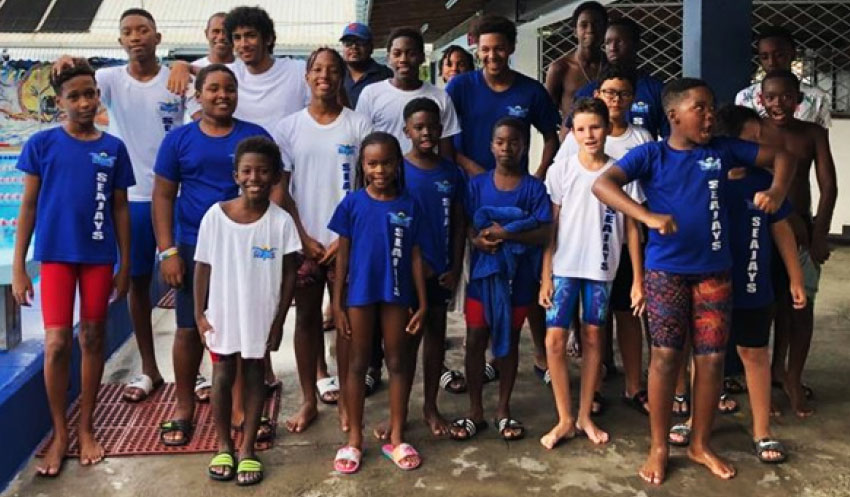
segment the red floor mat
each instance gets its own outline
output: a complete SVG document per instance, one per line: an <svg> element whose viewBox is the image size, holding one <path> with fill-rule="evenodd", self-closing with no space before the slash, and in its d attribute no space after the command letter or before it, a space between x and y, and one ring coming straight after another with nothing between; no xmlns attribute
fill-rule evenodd
<svg viewBox="0 0 850 497"><path fill-rule="evenodd" d="M198 404L195 415L195 427L190 444L180 447L168 447L161 443L159 435L159 424L173 415L176 404L174 384L168 382L143 403L129 403L122 400L123 384L105 384L100 387L95 412L95 434L109 456L151 455L212 452L217 452L217 441L209 402ZM79 457L78 435L76 428L79 417L79 397L69 409L68 418L71 426L70 441L67 457ZM275 430L280 409L281 392L280 388L276 388L266 402L263 414L270 419ZM37 457L43 457L52 438L52 433L45 440L37 452ZM273 443L257 444L256 450L262 450L270 447ZM237 445L242 434L237 434Z"/></svg>

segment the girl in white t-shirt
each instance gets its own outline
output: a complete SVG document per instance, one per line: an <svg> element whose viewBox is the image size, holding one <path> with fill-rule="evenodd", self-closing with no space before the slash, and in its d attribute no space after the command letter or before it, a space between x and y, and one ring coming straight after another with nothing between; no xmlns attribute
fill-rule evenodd
<svg viewBox="0 0 850 497"><path fill-rule="evenodd" d="M208 474L211 479L221 481L236 479L239 486L260 483L263 477L263 467L253 451L266 395L264 380L264 357L267 351L276 351L281 343L284 321L293 297L297 267L294 254L302 248L293 220L285 211L269 200L272 188L280 179L279 166L281 159L278 147L268 138L252 137L241 141L236 149L234 178L242 194L235 199L215 204L205 214L200 225L195 254L194 300L196 324L213 362L212 408L220 452L209 463ZM234 443L231 437L231 391L236 377L237 361L241 365L244 406L245 412L242 441L238 451L238 466L234 467Z"/></svg>
<svg viewBox="0 0 850 497"><path fill-rule="evenodd" d="M579 154L557 162L548 170L545 183L552 203L554 229L551 240L544 253L539 302L546 310L547 332L546 341L547 357L559 419L555 427L540 439L546 449L552 449L560 440L572 438L577 431L585 433L592 442L599 444L608 442L610 436L592 421L591 412L604 349L604 327L607 316L611 285L617 270L625 228L628 233L629 254L635 268L631 292L631 302L635 313L643 312L642 261L637 223L601 203L592 193L591 188L597 177L615 163L604 151L606 136L610 130L608 108L599 99L581 99L574 104L573 132L579 145ZM567 337L579 300L581 304L583 358L581 368L581 393L577 419L571 412L566 350ZM640 193L633 184L626 187L630 195L640 201Z"/></svg>
<svg viewBox="0 0 850 497"><path fill-rule="evenodd" d="M325 286L333 283L333 267L338 245L338 236L326 227L337 205L351 189L359 145L371 131L372 126L368 118L345 107L342 83L346 65L341 56L332 48L319 48L311 54L306 63L306 80L311 92L309 106L282 119L271 132L281 149L284 168L282 184L283 208L292 216L304 249L298 255L297 306L294 346L303 399L301 407L284 425L291 432L300 433L308 427L317 416L317 398L328 405L338 403L342 429L347 432L347 421L340 396L337 377L329 376L324 351L322 304Z"/></svg>

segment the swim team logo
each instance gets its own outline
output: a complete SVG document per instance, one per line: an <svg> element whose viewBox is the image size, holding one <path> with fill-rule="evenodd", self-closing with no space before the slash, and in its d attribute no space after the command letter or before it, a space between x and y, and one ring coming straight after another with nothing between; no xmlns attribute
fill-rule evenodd
<svg viewBox="0 0 850 497"><path fill-rule="evenodd" d="M96 152L90 152L90 156L93 164L97 166L105 167L110 168L114 167L114 163L117 157L108 155L106 152L94 153Z"/></svg>
<svg viewBox="0 0 850 497"><path fill-rule="evenodd" d="M633 103L631 107L631 113L639 113L644 114L649 113L649 105L645 102L639 101Z"/></svg>
<svg viewBox="0 0 850 497"><path fill-rule="evenodd" d="M252 247L253 258L263 260L268 260L275 259L275 255L277 248L274 248L267 245L257 246Z"/></svg>
<svg viewBox="0 0 850 497"><path fill-rule="evenodd" d="M517 118L524 118L527 116L529 109L520 105L510 106L505 107L509 116Z"/></svg>
<svg viewBox="0 0 850 497"><path fill-rule="evenodd" d="M441 193L450 195L453 191L454 187L453 187L452 183L447 180L441 181L435 181L434 183L438 192Z"/></svg>
<svg viewBox="0 0 850 497"><path fill-rule="evenodd" d="M392 225L403 227L405 228L409 227L414 217L408 216L404 211L400 211L397 213L389 212L388 214L389 220Z"/></svg>
<svg viewBox="0 0 850 497"><path fill-rule="evenodd" d="M721 170L721 158L709 157L708 158L701 160L696 161L699 165L701 170L706 172L711 171L717 171Z"/></svg>
<svg viewBox="0 0 850 497"><path fill-rule="evenodd" d="M179 112L180 106L180 100L171 100L164 102L158 102L159 107L159 111L165 113L175 113Z"/></svg>
<svg viewBox="0 0 850 497"><path fill-rule="evenodd" d="M168 132L175 126L175 117L181 110L181 99L170 99L172 100L158 102L159 111L161 115L161 120L164 131Z"/></svg>
<svg viewBox="0 0 850 497"><path fill-rule="evenodd" d="M346 192L351 192L351 163L346 160L340 165L342 177L342 190ZM339 155L346 157L353 156L355 152L355 146L350 144L337 144L337 151Z"/></svg>

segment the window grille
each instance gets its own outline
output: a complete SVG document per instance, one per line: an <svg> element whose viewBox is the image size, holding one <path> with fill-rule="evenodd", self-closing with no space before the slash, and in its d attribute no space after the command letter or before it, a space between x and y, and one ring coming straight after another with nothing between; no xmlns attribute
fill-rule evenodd
<svg viewBox="0 0 850 497"><path fill-rule="evenodd" d="M791 30L797 40L798 56L793 68L805 83L818 87L830 95L833 115L850 117L850 0L754 0L753 5L753 24L754 32L767 25L781 25ZM642 69L664 80L682 76L682 50L683 10L682 1L661 1L621 0L608 5L611 18L629 17L642 27L642 42L639 54ZM551 62L575 47L571 20L567 19L541 28L538 36L541 78ZM753 72L756 79L760 78L754 45Z"/></svg>

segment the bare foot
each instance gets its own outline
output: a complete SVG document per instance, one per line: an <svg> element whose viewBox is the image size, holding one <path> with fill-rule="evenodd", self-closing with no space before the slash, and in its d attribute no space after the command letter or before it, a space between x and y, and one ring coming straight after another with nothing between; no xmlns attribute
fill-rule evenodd
<svg viewBox="0 0 850 497"><path fill-rule="evenodd" d="M692 444L688 450L688 456L692 461L705 466L717 477L727 480L732 478L736 475L736 471L734 467L719 457L709 449L695 449Z"/></svg>
<svg viewBox="0 0 850 497"><path fill-rule="evenodd" d="M292 433L300 433L307 429L311 423L315 420L318 414L317 407L315 404L303 403L295 415L285 421L285 426L288 431Z"/></svg>
<svg viewBox="0 0 850 497"><path fill-rule="evenodd" d="M576 422L575 426L578 431L583 433L595 444L603 444L609 442L609 434L602 430L589 419L584 420L580 420Z"/></svg>
<svg viewBox="0 0 850 497"><path fill-rule="evenodd" d="M574 438L576 435L576 428L573 420L569 420L563 423L559 423L540 439L540 442L546 449L551 450L561 442Z"/></svg>
<svg viewBox="0 0 850 497"><path fill-rule="evenodd" d="M432 433L436 437L441 437L447 435L449 431L449 425L445 418L443 418L437 410L429 412L423 412L423 417L425 422L429 427Z"/></svg>
<svg viewBox="0 0 850 497"><path fill-rule="evenodd" d="M789 399L792 408L799 419L808 418L814 414L814 410L809 406L805 392L801 384L793 385L787 381L784 385L785 392Z"/></svg>
<svg viewBox="0 0 850 497"><path fill-rule="evenodd" d="M659 485L664 481L666 473L666 467L669 453L666 446L658 449L650 449L650 452L644 464L639 471L640 477L648 483L655 485Z"/></svg>
<svg viewBox="0 0 850 497"><path fill-rule="evenodd" d="M81 465L86 466L96 464L100 462L104 459L105 451L101 445L95 437L93 433L80 430L79 435L80 453L79 460Z"/></svg>
<svg viewBox="0 0 850 497"><path fill-rule="evenodd" d="M377 424L373 430L373 435L377 440L386 441L390 440L391 433L391 429L389 425L389 422L385 420Z"/></svg>
<svg viewBox="0 0 850 497"><path fill-rule="evenodd" d="M52 477L56 476L60 473L67 449L68 443L67 434L63 436L55 436L46 454L41 463L37 468L37 473L42 476L48 476Z"/></svg>

